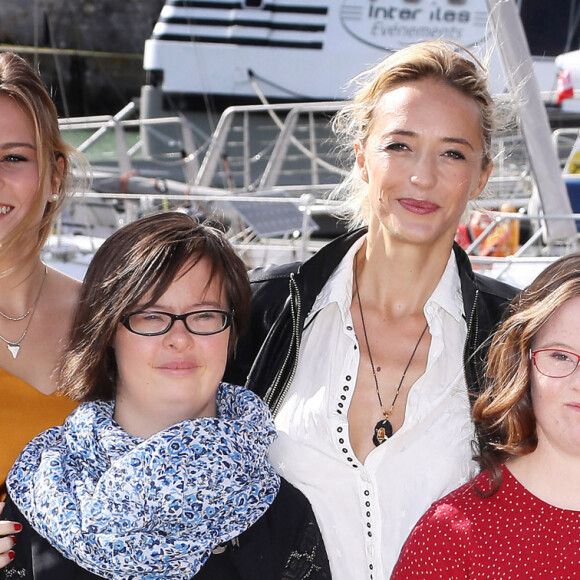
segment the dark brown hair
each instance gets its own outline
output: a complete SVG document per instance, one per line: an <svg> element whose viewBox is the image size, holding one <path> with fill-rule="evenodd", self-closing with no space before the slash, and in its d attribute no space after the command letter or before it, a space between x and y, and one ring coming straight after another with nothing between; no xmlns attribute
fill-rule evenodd
<svg viewBox="0 0 580 580"><path fill-rule="evenodd" d="M65 352L60 368L61 391L77 400L113 399L114 395L117 371L112 345L122 317L139 303L149 293L151 304L161 297L184 267L191 268L202 258L208 259L211 264L210 280L219 279L230 307L234 312L234 321L230 333L229 352L233 349L237 337L245 329L249 316L251 293L245 266L223 234L215 228L198 223L194 218L180 212L168 212L142 218L120 229L107 239L96 253L88 269L81 291L80 301L74 319L69 348Z"/></svg>
<svg viewBox="0 0 580 580"><path fill-rule="evenodd" d="M514 299L504 314L503 320L497 332L493 335L487 359L486 388L474 404L473 415L483 444L478 458L483 468L489 470L493 483L489 495L495 493L501 485L501 465L511 456L525 455L535 450L537 443L536 422L531 395L531 362L529 354L536 336L542 327L565 302L580 295L580 252L561 258L546 268L529 287L521 291Z"/></svg>

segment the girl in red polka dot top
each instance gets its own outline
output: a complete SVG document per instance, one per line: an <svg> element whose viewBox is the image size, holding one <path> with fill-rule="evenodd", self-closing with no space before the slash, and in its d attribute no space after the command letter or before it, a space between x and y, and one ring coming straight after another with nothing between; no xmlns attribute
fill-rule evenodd
<svg viewBox="0 0 580 580"><path fill-rule="evenodd" d="M487 389L478 399L473 410L474 420L483 441L479 459L484 471L476 478L435 503L419 521L403 548L391 580L406 580L417 578L466 579L543 579L558 580L580 578L580 370L580 253L562 258L550 266L526 289L515 298L493 340L488 356Z"/></svg>

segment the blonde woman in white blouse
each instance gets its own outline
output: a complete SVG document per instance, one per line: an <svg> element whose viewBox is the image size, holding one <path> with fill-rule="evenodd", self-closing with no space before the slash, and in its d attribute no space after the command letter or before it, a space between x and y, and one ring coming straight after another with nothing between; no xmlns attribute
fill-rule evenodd
<svg viewBox="0 0 580 580"><path fill-rule="evenodd" d="M388 579L405 538L429 504L472 476L477 468L471 458L474 433L469 401L479 393L482 360L473 354L488 336L515 289L472 273L468 257L454 242L455 231L468 202L483 190L492 169L491 150L494 104L488 91L485 71L455 44L436 41L409 46L384 59L356 80L360 87L354 98L337 116L334 127L353 152L352 172L340 190L348 202L348 215L355 230L331 242L305 263L261 269L250 274L254 290L252 327L239 343L229 379L245 383L266 398L274 413L279 436L272 448L271 459L277 470L310 498L322 530L335 580Z"/></svg>

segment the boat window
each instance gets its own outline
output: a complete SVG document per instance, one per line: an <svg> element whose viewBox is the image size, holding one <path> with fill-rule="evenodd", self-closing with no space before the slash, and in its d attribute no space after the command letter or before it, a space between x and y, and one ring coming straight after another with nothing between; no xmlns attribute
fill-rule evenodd
<svg viewBox="0 0 580 580"><path fill-rule="evenodd" d="M263 2L262 0L244 0L243 5L244 7L249 8L262 8Z"/></svg>

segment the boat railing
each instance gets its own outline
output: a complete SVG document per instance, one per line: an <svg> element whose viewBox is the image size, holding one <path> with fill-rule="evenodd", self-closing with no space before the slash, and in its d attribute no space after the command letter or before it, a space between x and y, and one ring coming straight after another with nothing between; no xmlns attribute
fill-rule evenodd
<svg viewBox="0 0 580 580"><path fill-rule="evenodd" d="M61 129L68 140L87 155L96 172L127 174L133 171L150 175L156 168L164 177L203 187L215 187L233 191L248 192L288 186L323 186L324 192L335 186L344 176L345 155L338 148L331 132L330 119L343 103L329 102L236 106L226 109L210 137L186 116L133 119L139 108L134 104L130 104L114 116L105 116L61 119ZM102 146L105 142L114 144L112 151L104 152ZM176 164L175 171L168 173L167 164L172 161Z"/></svg>
<svg viewBox="0 0 580 580"><path fill-rule="evenodd" d="M546 221L574 220L578 229L580 229L580 214L548 215L541 213L527 213L523 211L509 212L485 212L490 219L489 223L473 241L465 247L475 270L521 287L527 286L546 265L561 256L578 250L579 236L563 240L558 243L547 244ZM510 244L510 236L515 243Z"/></svg>
<svg viewBox="0 0 580 580"><path fill-rule="evenodd" d="M269 247L268 257L272 257L272 246L293 247L290 258L303 259L315 245L323 243L332 236L312 235L316 228L310 218L332 213L332 206L323 199L344 177L346 167L353 162L352 156L339 149L331 130L331 119L343 102L232 106L224 112L210 137L181 115L156 119L133 119L137 108L130 106L113 116L62 120L63 131L84 131L78 147L88 152L112 133L117 151L111 158L111 166L117 163L118 189L108 189L106 183L100 190L111 194L84 194L85 208L75 207L63 225L68 232L105 236L121 224L152 210L178 209L204 216L217 215L240 248ZM479 204L497 211L506 201L516 209L516 213L495 213L489 230L468 247L476 267L486 269L497 263L502 270L502 277L509 277L522 261L543 260L546 253L555 256L578 243L576 238L564 241L557 248L547 247L546 219L580 219L577 215L543 216L533 203L536 189L522 135L506 134L495 140L494 171L488 185L488 193ZM514 220L521 224L522 238L517 250L506 256L496 256L480 251L502 227ZM557 130L553 136L562 163L578 141L578 130ZM181 170L180 178L163 172L170 163ZM144 158L152 159L148 174L139 173ZM571 181L577 180L580 212L580 175ZM280 231L271 229L278 222L282 223ZM107 166L97 163L92 166L97 170ZM152 138L163 146L151 145Z"/></svg>
<svg viewBox="0 0 580 580"><path fill-rule="evenodd" d="M564 174L576 174L580 173L580 128L561 128L553 131L552 136L554 147L558 154Z"/></svg>
<svg viewBox="0 0 580 580"><path fill-rule="evenodd" d="M61 128L77 148L86 153L97 172L102 170L122 174L140 170L144 164L150 177L154 170L162 171L160 177L174 179L197 186L216 187L231 191L250 192L280 187L315 186L324 192L332 189L344 178L346 165L353 160L340 149L331 130L330 120L345 102L325 102L234 106L224 111L215 130L209 135L194 122L182 114L170 117L152 118L134 118L139 112L138 103L131 102L115 115L61 119ZM524 138L519 134L508 134L494 139L494 170L488 185L490 197L500 198L531 196L534 186ZM580 149L579 129L558 129L553 132L553 142L564 171L568 172L573 157ZM114 143L113 151L104 152L104 142Z"/></svg>
<svg viewBox="0 0 580 580"><path fill-rule="evenodd" d="M139 161L173 162L179 169L171 175L180 180L193 179L199 167L198 157L206 151L197 147L194 127L183 116L165 117L150 119L130 118L138 112L138 108L133 102L114 115L67 118L60 120L60 128L65 138L88 158L95 173L113 173L124 175L139 169L136 164L142 165Z"/></svg>
<svg viewBox="0 0 580 580"><path fill-rule="evenodd" d="M344 177L345 171L341 166L341 157L331 133L330 118L343 104L334 102L234 106L226 109L221 117L194 183L203 186L210 186L222 182L233 191L256 191L290 185L315 186L325 184L335 185Z"/></svg>
<svg viewBox="0 0 580 580"><path fill-rule="evenodd" d="M348 164L352 164L352 154L341 148L332 132L331 119L344 102L324 102L235 106L225 110L211 136L183 115L148 119L132 119L139 109L133 102L115 115L61 120L61 128L68 136L81 131L81 137L71 137L70 141L88 156L95 172L125 176L132 174L177 181L197 187L212 187L234 192L256 192L279 188L298 188L318 196L331 191L346 176ZM494 140L494 170L487 188L489 201L531 196L534 186L523 138L519 135L506 135ZM99 144L112 141L107 135L113 135L114 151L103 154Z"/></svg>
<svg viewBox="0 0 580 580"><path fill-rule="evenodd" d="M64 212L59 224L58 235L54 236L45 250L48 254L73 262L87 260L104 239L119 227L148 213L169 210L183 211L220 224L237 249L249 268L272 263L282 263L305 259L332 238L318 236L313 218L320 214L331 215L336 208L335 203L297 192L282 197L274 190L268 194L229 192L208 188L203 188L204 194L194 188L185 194L157 193L138 195L133 194L88 192L81 195L83 203L78 205L79 213ZM466 248L475 270L521 287L528 285L546 265L560 256L577 250L578 237L547 245L546 220L573 220L580 226L580 214L548 216L540 213L485 211L491 221ZM499 231L511 231L517 221L520 236L516 247L509 252L495 252ZM272 229L274 223L278 229Z"/></svg>

